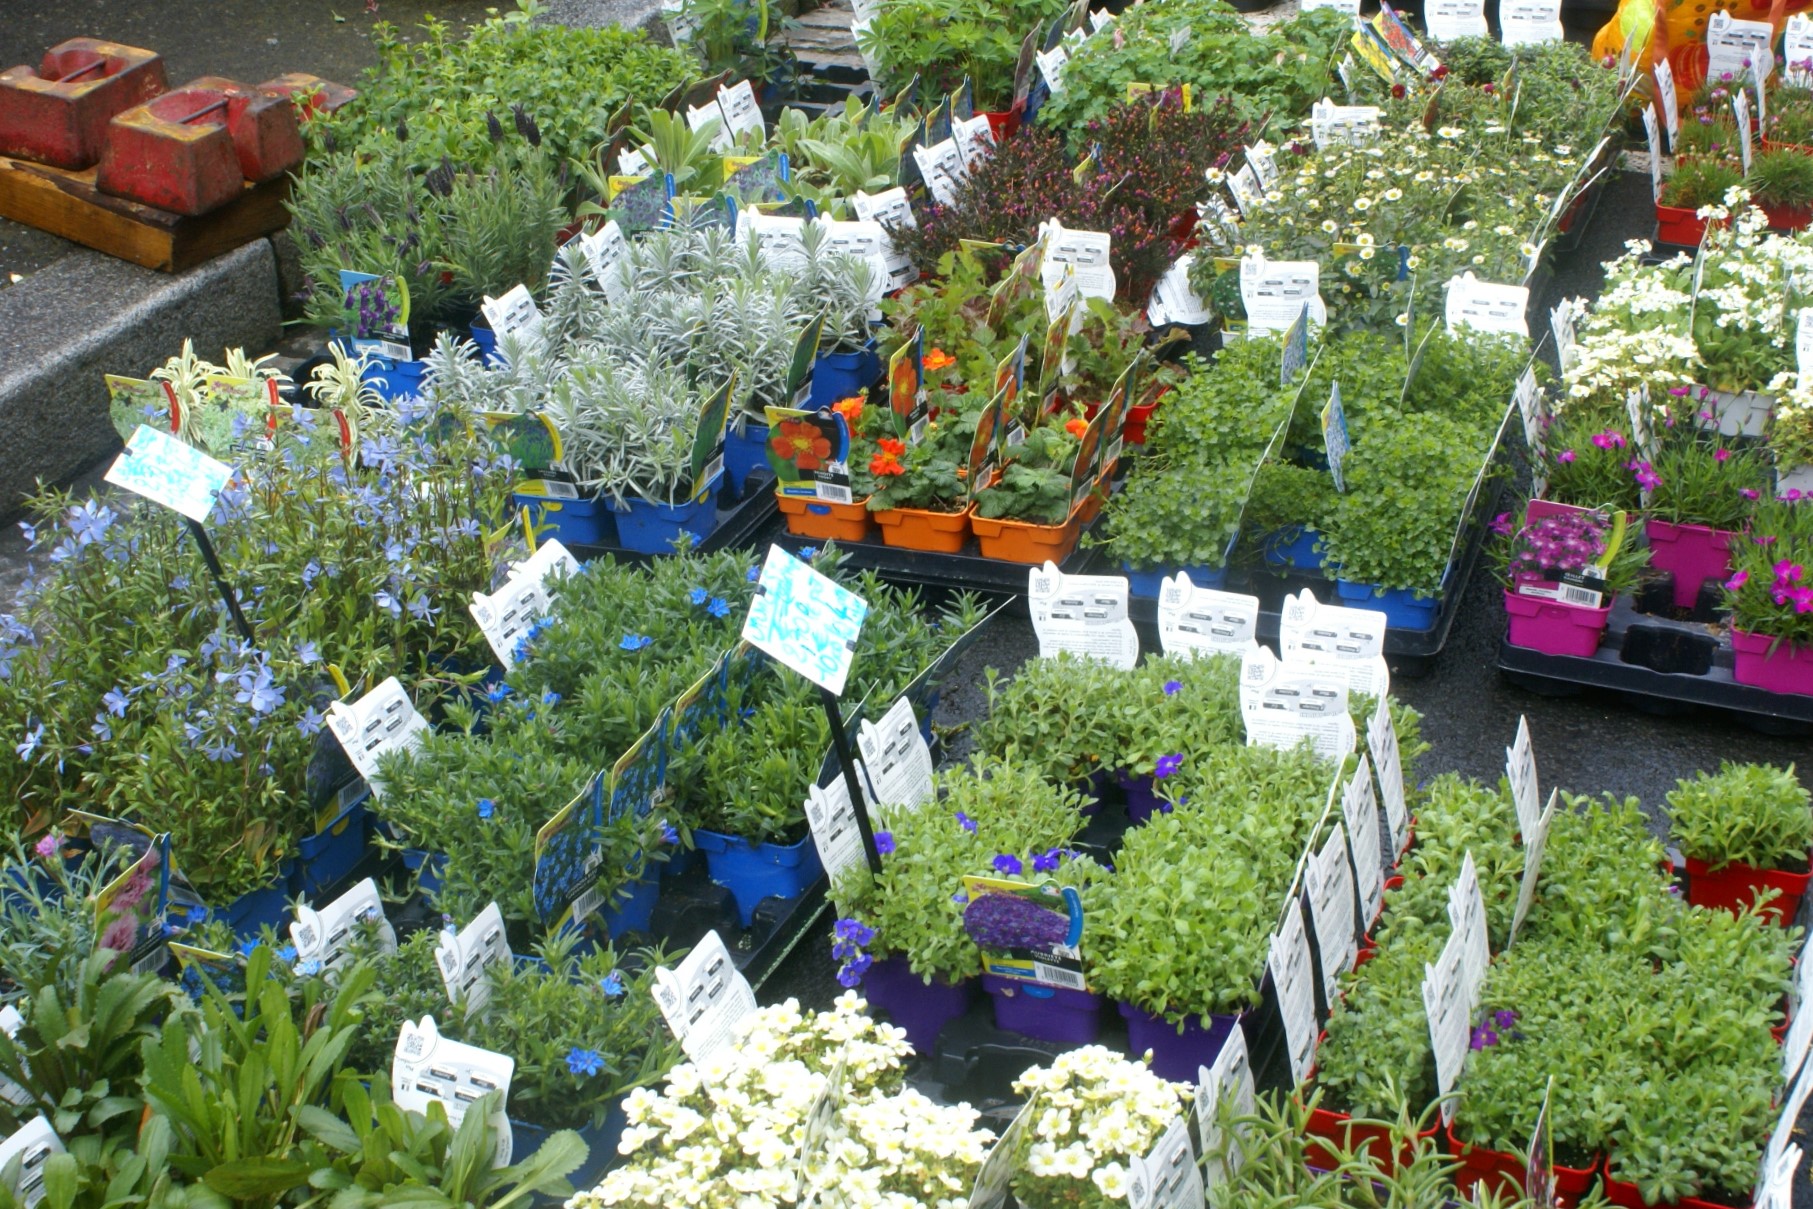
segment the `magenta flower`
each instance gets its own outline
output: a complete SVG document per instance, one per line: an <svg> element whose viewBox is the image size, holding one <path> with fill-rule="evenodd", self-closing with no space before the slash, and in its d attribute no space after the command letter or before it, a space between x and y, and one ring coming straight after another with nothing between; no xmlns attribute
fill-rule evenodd
<svg viewBox="0 0 1813 1209"><path fill-rule="evenodd" d="M1740 570L1727 580L1724 585L1725 589L1729 591L1735 591L1741 588L1749 579L1749 572Z"/></svg>
<svg viewBox="0 0 1813 1209"><path fill-rule="evenodd" d="M1557 462L1563 464L1569 464L1575 461L1577 456L1574 450L1570 449L1563 451L1556 455Z"/></svg>
<svg viewBox="0 0 1813 1209"><path fill-rule="evenodd" d="M1721 448L1714 452L1714 456L1715 462L1723 463L1728 460L1731 455L1729 450Z"/></svg>
<svg viewBox="0 0 1813 1209"><path fill-rule="evenodd" d="M60 840L56 833L52 831L47 833L37 841L34 850L39 857L47 859L53 856L60 850Z"/></svg>
<svg viewBox="0 0 1813 1209"><path fill-rule="evenodd" d="M1742 497L1748 500L1756 500L1760 498L1760 493L1757 489L1749 488L1740 488L1739 493Z"/></svg>
<svg viewBox="0 0 1813 1209"><path fill-rule="evenodd" d="M1689 387L1684 385L1668 388L1668 392L1671 396L1678 397L1685 397L1689 392Z"/></svg>
<svg viewBox="0 0 1813 1209"><path fill-rule="evenodd" d="M1594 435L1591 439L1593 444L1602 449L1624 448L1627 444L1626 440L1619 432L1609 430Z"/></svg>

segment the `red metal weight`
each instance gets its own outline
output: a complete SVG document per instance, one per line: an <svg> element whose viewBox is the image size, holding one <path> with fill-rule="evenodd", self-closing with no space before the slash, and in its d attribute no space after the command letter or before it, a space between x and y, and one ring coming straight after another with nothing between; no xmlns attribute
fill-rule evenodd
<svg viewBox="0 0 1813 1209"><path fill-rule="evenodd" d="M157 52L82 36L65 41L47 51L37 71L25 64L0 72L0 154L73 170L88 168L100 158L108 125L112 117L163 92L167 86L163 61Z"/></svg>
<svg viewBox="0 0 1813 1209"><path fill-rule="evenodd" d="M290 98L306 118L321 114L332 114L356 97L356 90L303 72L290 72L258 85L261 91L278 93Z"/></svg>
<svg viewBox="0 0 1813 1209"><path fill-rule="evenodd" d="M185 215L202 214L237 197L244 180L260 182L278 177L301 162L304 150L295 109L287 97L219 77L204 77L116 116L110 124L96 182L102 191Z"/></svg>

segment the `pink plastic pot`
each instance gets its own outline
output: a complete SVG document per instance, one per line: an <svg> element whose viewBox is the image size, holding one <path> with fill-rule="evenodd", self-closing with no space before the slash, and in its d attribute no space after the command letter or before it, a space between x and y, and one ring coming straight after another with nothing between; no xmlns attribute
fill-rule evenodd
<svg viewBox="0 0 1813 1209"><path fill-rule="evenodd" d="M1734 678L1737 682L1779 693L1813 695L1813 647L1784 641L1779 642L1771 636L1738 630L1734 626L1730 636L1734 657Z"/></svg>
<svg viewBox="0 0 1813 1209"><path fill-rule="evenodd" d="M1674 603L1676 607L1690 609L1696 604L1704 580L1715 578L1722 581L1730 575L1730 545L1733 534L1729 531L1691 524L1677 524L1650 519L1644 523L1651 552L1651 564L1656 570L1671 572L1674 577Z"/></svg>
<svg viewBox="0 0 1813 1209"><path fill-rule="evenodd" d="M1547 654L1591 657L1599 647L1608 623L1611 603L1596 609L1533 596L1519 595L1507 589L1503 595L1509 620L1508 641L1513 645L1534 649Z"/></svg>

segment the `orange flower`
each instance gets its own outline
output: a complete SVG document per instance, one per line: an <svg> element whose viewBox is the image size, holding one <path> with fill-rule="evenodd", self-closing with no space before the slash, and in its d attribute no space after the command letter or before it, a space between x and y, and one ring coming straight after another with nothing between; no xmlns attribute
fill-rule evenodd
<svg viewBox="0 0 1813 1209"><path fill-rule="evenodd" d="M770 441L770 447L779 458L792 464L802 472L814 471L822 468L832 451L831 443L817 427L804 420L782 420Z"/></svg>
<svg viewBox="0 0 1813 1209"><path fill-rule="evenodd" d="M923 367L928 372L937 372L955 364L957 358L934 346L923 358Z"/></svg>
<svg viewBox="0 0 1813 1209"><path fill-rule="evenodd" d="M881 453L874 456L869 463L869 470L872 475L880 477L901 475L905 473L905 468L893 455L886 453Z"/></svg>
<svg viewBox="0 0 1813 1209"><path fill-rule="evenodd" d="M1080 440L1088 430L1088 421L1079 417L1067 421L1065 425L1066 432Z"/></svg>
<svg viewBox="0 0 1813 1209"><path fill-rule="evenodd" d="M897 458L903 455L905 451L905 444L902 440L883 438L877 441L878 447L886 454Z"/></svg>
<svg viewBox="0 0 1813 1209"><path fill-rule="evenodd" d="M843 417L853 433L858 427L864 410L865 400L863 396L857 395L839 400L832 405L832 409Z"/></svg>

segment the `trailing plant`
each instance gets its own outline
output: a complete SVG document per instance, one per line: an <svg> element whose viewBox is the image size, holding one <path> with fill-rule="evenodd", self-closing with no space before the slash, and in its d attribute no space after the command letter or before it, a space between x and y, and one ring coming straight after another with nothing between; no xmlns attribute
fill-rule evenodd
<svg viewBox="0 0 1813 1209"><path fill-rule="evenodd" d="M1733 863L1761 869L1804 870L1813 844L1813 806L1807 789L1796 778L1794 765L1736 764L1726 761L1715 775L1701 770L1693 779L1681 778L1667 795L1671 836L1687 856L1707 863L1715 871Z"/></svg>

